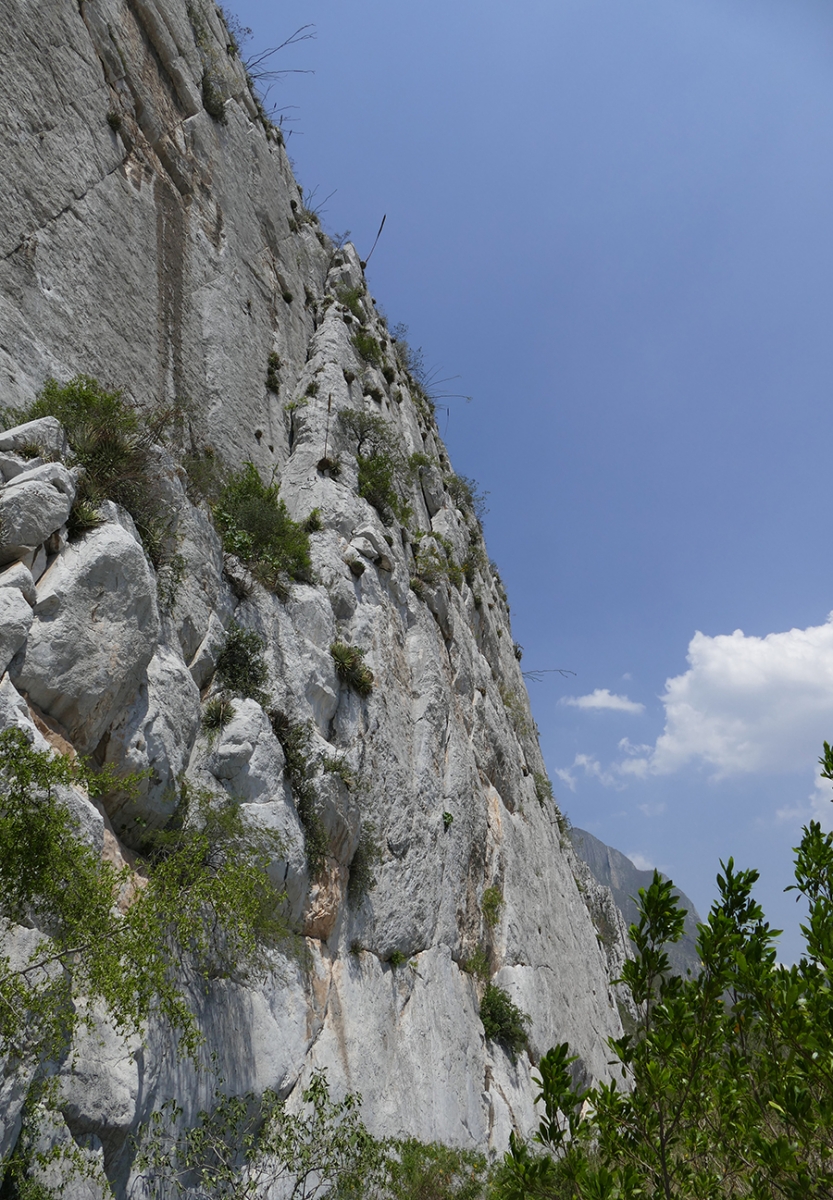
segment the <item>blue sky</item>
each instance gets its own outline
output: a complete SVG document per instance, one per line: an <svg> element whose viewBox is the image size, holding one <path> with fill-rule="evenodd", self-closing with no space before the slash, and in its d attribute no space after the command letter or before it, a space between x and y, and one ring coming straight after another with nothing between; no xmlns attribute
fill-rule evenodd
<svg viewBox="0 0 833 1200"><path fill-rule="evenodd" d="M239 0L234 10L255 33L245 53L280 42L302 24L314 23L316 38L281 53L279 65L315 72L288 76L272 91L271 102L286 107L288 147L301 183L326 202L323 222L368 253L383 213L387 224L367 271L372 291L391 321L409 325L409 339L465 399L449 399L439 421L456 467L488 491L487 543L506 581L524 668L572 668L576 677L549 676L529 686L546 760L560 801L573 820L639 861L663 868L706 912L721 856L761 870L760 897L774 925L785 926L784 958L797 949L795 903L783 894L802 820L833 811L814 777L822 738L833 739L833 593L830 552L833 344L833 13L827 0L536 0L352 0Z"/></svg>

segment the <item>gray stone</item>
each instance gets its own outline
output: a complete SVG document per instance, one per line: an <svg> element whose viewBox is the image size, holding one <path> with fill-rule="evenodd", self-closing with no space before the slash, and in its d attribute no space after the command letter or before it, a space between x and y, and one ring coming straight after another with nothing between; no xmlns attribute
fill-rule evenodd
<svg viewBox="0 0 833 1200"><path fill-rule="evenodd" d="M37 595L34 580L30 570L22 563L18 562L0 571L0 589L11 588L19 590L30 605L34 607Z"/></svg>
<svg viewBox="0 0 833 1200"><path fill-rule="evenodd" d="M56 417L46 416L25 423L7 430L0 432L0 451L7 452L19 451L31 446L36 446L44 453L64 456L67 452L67 441L65 431Z"/></svg>
<svg viewBox="0 0 833 1200"><path fill-rule="evenodd" d="M1 588L0 593L0 676L6 671L12 659L25 642L34 618L31 606L22 593L15 588Z"/></svg>
<svg viewBox="0 0 833 1200"><path fill-rule="evenodd" d="M158 630L154 583L141 547L121 527L108 524L87 534L80 542L70 545L53 562L39 584L35 618L24 652L16 658L11 679L42 709L65 728L78 753L89 754L139 686L155 647Z"/></svg>
<svg viewBox="0 0 833 1200"><path fill-rule="evenodd" d="M51 470L56 474L60 470L73 485L72 491L68 493L63 486L66 480L61 479L61 486L57 486L53 480L38 478L26 482L26 472L0 490L0 562L9 562L22 556L25 548L37 546L63 525L69 516L74 497L74 483L68 471L59 464L46 464L35 471Z"/></svg>

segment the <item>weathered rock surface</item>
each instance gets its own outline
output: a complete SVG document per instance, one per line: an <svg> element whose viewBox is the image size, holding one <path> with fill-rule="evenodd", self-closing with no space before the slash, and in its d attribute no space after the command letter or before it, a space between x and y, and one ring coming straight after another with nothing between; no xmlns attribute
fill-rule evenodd
<svg viewBox="0 0 833 1200"><path fill-rule="evenodd" d="M477 1010L483 985L462 966L479 949L487 956L492 976L531 1017L530 1054L568 1039L590 1078L608 1075L606 1038L621 1031L609 957L574 878L581 873L552 804L538 801L534 776L545 769L513 645L505 595L490 569L477 519L452 498L452 470L427 399L408 374L367 292L355 248L335 248L304 208L279 133L261 118L213 4L197 0L9 0L4 15L0 278L0 405L27 405L50 376L93 375L147 409L190 397L180 442L156 449L155 480L168 513L169 562L155 572L124 510L103 505L104 524L74 542L59 534L69 512L72 463L60 427L21 428L0 438L3 507L31 494L31 524L19 528L0 601L8 606L9 673L0 680L0 723L47 730L49 743L144 775L137 798L107 797L108 816L124 841L171 815L180 779L241 804L247 817L280 834L284 851L272 866L305 942L304 956L277 955L264 979L216 979L193 997L207 1052L228 1091L291 1090L321 1065L335 1088L361 1090L370 1128L502 1151L512 1130L534 1125L532 1062L485 1041ZM141 1053L141 1085L108 1039L63 1076L66 1135L90 1138L119 1196L132 1194L129 1131L172 1095L184 1103L186 1121L211 1099L217 1075L176 1060L164 1031L153 1028ZM292 583L282 600L223 550L198 486L201 471L249 462L279 485L290 515L301 522L318 508L322 527L311 535L312 583ZM357 446L338 419L345 409L381 416L404 459L416 452L430 464L398 484L413 513L406 529L358 495ZM205 700L217 695L216 658L232 620L262 637L268 673L263 704L234 698L235 718L211 739L201 728ZM299 814L276 731L281 722L308 735L307 774L327 840L326 866L310 880ZM337 640L362 649L375 686L364 698L337 675L330 648ZM378 340L386 370L371 369L357 353L355 318L338 297L358 288L367 332ZM378 849L377 886L361 898L349 886L361 841ZM202 105L202 80L209 68L223 108L213 118ZM488 887L504 896L497 925L485 921L481 902ZM35 444L45 452L41 461L18 462Z"/></svg>
<svg viewBox="0 0 833 1200"><path fill-rule="evenodd" d="M62 726L80 754L90 754L139 686L156 646L158 626L154 580L141 546L121 526L105 524L59 554L39 581L32 629L13 666L11 676L15 686Z"/></svg>

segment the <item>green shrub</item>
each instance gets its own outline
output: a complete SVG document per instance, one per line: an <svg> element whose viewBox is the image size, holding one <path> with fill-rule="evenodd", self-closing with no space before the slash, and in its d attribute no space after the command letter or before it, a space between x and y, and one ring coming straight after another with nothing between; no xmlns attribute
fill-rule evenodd
<svg viewBox="0 0 833 1200"><path fill-rule="evenodd" d="M447 491L458 508L473 515L481 524L488 511L486 504L486 493L482 492L475 480L463 475L451 474L444 479Z"/></svg>
<svg viewBox="0 0 833 1200"><path fill-rule="evenodd" d="M388 1194L392 1200L480 1200L485 1196L489 1170L486 1158L477 1152L455 1148L438 1143L422 1143L413 1138L394 1143L395 1156L389 1161Z"/></svg>
<svg viewBox="0 0 833 1200"><path fill-rule="evenodd" d="M167 535L171 521L152 451L153 443L159 440L173 416L173 410L161 410L144 416L126 404L120 391L106 391L93 377L78 375L62 386L55 379L48 379L35 401L25 408L6 410L4 418L23 422L49 415L58 418L66 432L73 461L85 469L78 486L75 504L76 512L68 524L76 535L92 527L92 512L107 498L127 509L134 521L148 556L157 568L165 561Z"/></svg>
<svg viewBox="0 0 833 1200"><path fill-rule="evenodd" d="M283 364L279 354L273 351L269 353L267 363L266 388L275 393L280 392L280 380L279 373Z"/></svg>
<svg viewBox="0 0 833 1200"><path fill-rule="evenodd" d="M382 848L377 838L375 823L363 821L360 839L349 868L348 898L353 907L359 907L366 896L378 884L375 869L382 861Z"/></svg>
<svg viewBox="0 0 833 1200"><path fill-rule="evenodd" d="M356 286L351 288L345 287L339 288L336 294L338 301L351 312L351 314L362 324L366 319L366 313L362 301L366 289L361 286Z"/></svg>
<svg viewBox="0 0 833 1200"><path fill-rule="evenodd" d="M301 525L305 533L310 534L321 531L324 527L320 508L314 507Z"/></svg>
<svg viewBox="0 0 833 1200"><path fill-rule="evenodd" d="M488 980L490 972L490 963L488 954L483 947L478 947L469 958L461 963L462 968L465 972L474 976L484 981Z"/></svg>
<svg viewBox="0 0 833 1200"><path fill-rule="evenodd" d="M245 698L251 698L263 705L268 702L268 693L262 689L268 678L268 669L264 656L265 642L256 631L244 629L233 620L227 632L225 640L217 656L216 671L217 677L224 689L232 694Z"/></svg>
<svg viewBox="0 0 833 1200"><path fill-rule="evenodd" d="M308 534L300 524L292 520L279 493L279 486L275 483L264 485L254 464L249 462L227 480L214 507L214 519L222 538L224 549L242 559L259 581L281 595L286 596L287 579L311 581L311 564Z"/></svg>
<svg viewBox="0 0 833 1200"><path fill-rule="evenodd" d="M452 813L446 811L442 813L443 826L445 831L449 830L453 822L454 818Z"/></svg>
<svg viewBox="0 0 833 1200"><path fill-rule="evenodd" d="M514 1063L517 1059L518 1054L525 1049L528 1043L527 1027L531 1022L531 1018L516 1006L505 990L494 984L489 983L486 987L480 1006L480 1015L486 1037L491 1040L499 1042L506 1048Z"/></svg>
<svg viewBox="0 0 833 1200"><path fill-rule="evenodd" d="M362 359L369 364L378 367L382 366L384 359L382 349L377 339L372 335L360 329L352 339L354 347Z"/></svg>
<svg viewBox="0 0 833 1200"><path fill-rule="evenodd" d="M202 717L202 728L210 735L215 734L232 721L235 715L235 708L230 698L223 693L208 700L204 707Z"/></svg>
<svg viewBox="0 0 833 1200"><path fill-rule="evenodd" d="M339 413L339 421L342 427L356 442L359 494L375 507L384 521L390 525L395 518L405 523L410 515L410 507L401 499L396 485L407 476L407 468L390 425L381 415L350 409Z"/></svg>
<svg viewBox="0 0 833 1200"><path fill-rule="evenodd" d="M365 650L339 642L334 642L329 649L336 668L336 672L340 680L345 683L359 695L365 697L370 695L373 689L374 677L372 671L363 662Z"/></svg>
<svg viewBox="0 0 833 1200"><path fill-rule="evenodd" d="M501 889L496 886L490 886L484 890L481 902L481 908L485 922L491 928L495 927L499 921L502 908L504 904L504 898Z"/></svg>
<svg viewBox="0 0 833 1200"><path fill-rule="evenodd" d="M553 801L554 797L552 784L545 772L535 771L533 777L536 794L539 804L543 807L547 801Z"/></svg>
<svg viewBox="0 0 833 1200"><path fill-rule="evenodd" d="M356 786L356 777L345 758L340 756L339 757L324 755L321 760L321 767L324 772L337 775L342 782L349 790L353 790Z"/></svg>
<svg viewBox="0 0 833 1200"><path fill-rule="evenodd" d="M277 710L271 710L269 714L271 725L284 753L286 773L290 784L297 813L305 834L305 852L309 871L312 878L319 877L325 865L328 841L318 808L317 795L312 779L312 768L310 758L311 726L309 722L293 724L287 715Z"/></svg>
<svg viewBox="0 0 833 1200"><path fill-rule="evenodd" d="M390 954L387 960L390 965L395 969L396 969L404 965L408 962L408 957L402 951L395 949Z"/></svg>

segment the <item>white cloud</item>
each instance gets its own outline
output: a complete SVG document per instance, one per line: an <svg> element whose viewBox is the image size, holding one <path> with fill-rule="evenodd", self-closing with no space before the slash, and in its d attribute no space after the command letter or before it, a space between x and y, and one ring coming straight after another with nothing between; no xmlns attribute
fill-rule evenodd
<svg viewBox="0 0 833 1200"><path fill-rule="evenodd" d="M665 728L649 753L625 759L616 768L620 773L638 776L671 774L696 761L714 767L716 779L736 774L794 770L815 765L824 738L833 738L833 612L825 625L754 637L737 630L733 634L710 637L697 632L688 646L689 669L683 674L667 680L663 700L666 715Z"/></svg>
<svg viewBox="0 0 833 1200"><path fill-rule="evenodd" d="M604 786L613 787L618 789L623 786L613 773L604 769L598 760L591 756L582 753L576 755L573 763L570 768L555 769L555 775L565 783L572 791L576 790L576 778L574 772L576 768L581 768L587 776L594 778Z"/></svg>
<svg viewBox="0 0 833 1200"><path fill-rule="evenodd" d="M656 803L645 803L638 805L639 811L643 813L646 817L653 817L663 814L666 810L666 806L665 802L658 802Z"/></svg>
<svg viewBox="0 0 833 1200"><path fill-rule="evenodd" d="M638 870L645 871L654 870L654 863L644 855L638 852L627 853L626 856Z"/></svg>
<svg viewBox="0 0 833 1200"><path fill-rule="evenodd" d="M627 696L613 694L607 689L596 688L591 694L577 697L563 697L561 703L583 709L593 709L597 710L606 709L638 714L644 711L644 705L630 700Z"/></svg>

